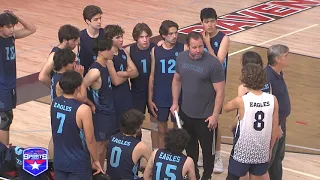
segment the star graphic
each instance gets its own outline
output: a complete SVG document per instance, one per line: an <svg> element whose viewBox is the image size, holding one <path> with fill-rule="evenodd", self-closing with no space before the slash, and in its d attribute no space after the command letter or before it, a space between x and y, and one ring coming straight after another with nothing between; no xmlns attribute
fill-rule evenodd
<svg viewBox="0 0 320 180"><path fill-rule="evenodd" d="M38 169L39 171L39 168L40 164L37 164L35 160L33 164L29 164L32 166L32 171L34 169Z"/></svg>

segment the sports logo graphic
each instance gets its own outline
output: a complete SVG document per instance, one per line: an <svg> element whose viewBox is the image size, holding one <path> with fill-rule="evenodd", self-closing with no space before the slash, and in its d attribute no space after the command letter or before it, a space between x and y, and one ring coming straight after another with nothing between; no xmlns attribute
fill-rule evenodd
<svg viewBox="0 0 320 180"><path fill-rule="evenodd" d="M48 150L44 148L28 148L23 151L23 170L34 176L37 176L44 172L48 170Z"/></svg>

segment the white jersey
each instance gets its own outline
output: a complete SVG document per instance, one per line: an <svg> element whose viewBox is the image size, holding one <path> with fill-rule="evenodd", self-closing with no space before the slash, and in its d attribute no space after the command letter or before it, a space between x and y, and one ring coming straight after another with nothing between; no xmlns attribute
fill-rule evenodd
<svg viewBox="0 0 320 180"><path fill-rule="evenodd" d="M242 97L244 104L244 114L243 119L238 122L237 132L235 138L233 150L231 154L234 160L241 163L252 164L257 164L264 163L268 162L269 158L269 153L270 145L272 130L273 114L274 108L274 99L273 95L264 92L260 95L256 95L250 92Z"/></svg>

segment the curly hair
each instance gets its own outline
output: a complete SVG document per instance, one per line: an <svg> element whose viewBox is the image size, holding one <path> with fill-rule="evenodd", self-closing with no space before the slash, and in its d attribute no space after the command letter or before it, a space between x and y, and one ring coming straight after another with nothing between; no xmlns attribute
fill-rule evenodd
<svg viewBox="0 0 320 180"><path fill-rule="evenodd" d="M244 66L250 63L252 63L260 65L262 68L263 66L263 61L261 56L257 53L253 51L249 51L245 52L242 56L241 61L242 66Z"/></svg>
<svg viewBox="0 0 320 180"><path fill-rule="evenodd" d="M186 148L190 138L187 132L183 129L179 129L173 128L175 129L170 129L165 135L164 141L165 143L165 149L170 152L174 154L179 154Z"/></svg>
<svg viewBox="0 0 320 180"><path fill-rule="evenodd" d="M267 81L266 73L264 69L259 65L257 64L249 63L243 67L241 71L242 73L240 80L244 85L246 87L253 90L258 90L262 89Z"/></svg>

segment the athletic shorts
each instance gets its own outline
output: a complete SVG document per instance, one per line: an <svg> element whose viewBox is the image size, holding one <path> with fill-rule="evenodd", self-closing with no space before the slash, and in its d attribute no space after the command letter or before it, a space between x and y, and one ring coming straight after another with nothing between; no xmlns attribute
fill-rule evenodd
<svg viewBox="0 0 320 180"><path fill-rule="evenodd" d="M144 98L140 95L136 93L132 93L132 102L133 108L138 110L144 114L145 114L146 110L146 108L148 105L148 101L147 97L144 97Z"/></svg>
<svg viewBox="0 0 320 180"><path fill-rule="evenodd" d="M170 111L170 107L157 107L158 109L158 111L155 111L158 117L157 118L158 121L161 122L167 122L169 117L169 113L170 115L171 121L175 123L176 121L174 116ZM149 111L150 115L153 116L150 110Z"/></svg>
<svg viewBox="0 0 320 180"><path fill-rule="evenodd" d="M248 172L253 175L257 176L261 176L265 174L267 172L268 168L268 163L254 164L249 164L241 163L237 161L235 161L230 155L228 171L229 173L239 177L245 176L247 173Z"/></svg>
<svg viewBox="0 0 320 180"><path fill-rule="evenodd" d="M62 171L55 169L54 171L54 175L56 180L92 180L92 170L90 169L81 171L73 172L68 172Z"/></svg>
<svg viewBox="0 0 320 180"><path fill-rule="evenodd" d="M109 140L112 135L116 132L116 118L114 113L108 115L100 113L94 113L93 116L94 133L95 135L96 141L104 141Z"/></svg>
<svg viewBox="0 0 320 180"><path fill-rule="evenodd" d="M0 112L10 111L15 108L16 108L17 98L16 93L16 89L14 88L15 89L10 89L6 90L2 89L0 91Z"/></svg>

